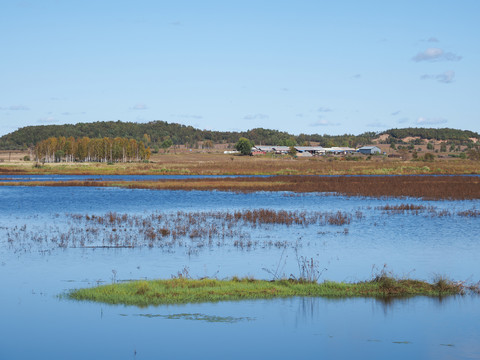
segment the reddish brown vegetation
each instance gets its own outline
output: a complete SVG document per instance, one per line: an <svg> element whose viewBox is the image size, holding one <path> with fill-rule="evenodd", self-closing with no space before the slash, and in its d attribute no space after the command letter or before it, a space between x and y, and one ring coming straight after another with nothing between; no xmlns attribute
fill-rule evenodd
<svg viewBox="0 0 480 360"><path fill-rule="evenodd" d="M454 199L459 200L480 198L480 177L474 176L331 176L275 176L262 178L256 177L187 179L177 180L137 181L105 181L101 182L89 181L4 183L1 185L44 186L90 186L99 187L116 186L137 189L196 190L212 190L242 192L267 191L288 191L300 193L313 192L332 193L350 196L387 197L413 197L429 199Z"/></svg>

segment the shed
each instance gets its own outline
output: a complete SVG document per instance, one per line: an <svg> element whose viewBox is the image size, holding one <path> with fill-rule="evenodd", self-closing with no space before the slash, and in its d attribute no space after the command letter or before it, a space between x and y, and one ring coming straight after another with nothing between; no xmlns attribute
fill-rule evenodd
<svg viewBox="0 0 480 360"><path fill-rule="evenodd" d="M300 153L309 153L313 155L316 154L323 154L325 153L325 149L323 147L319 146L295 146L295 149Z"/></svg>
<svg viewBox="0 0 480 360"><path fill-rule="evenodd" d="M290 148L291 147L285 146L273 146L273 149L276 154L287 154L289 152Z"/></svg>
<svg viewBox="0 0 480 360"><path fill-rule="evenodd" d="M344 155L355 152L355 149L347 147L333 147L329 148L325 148L325 151L330 154L339 155L343 154Z"/></svg>
<svg viewBox="0 0 480 360"><path fill-rule="evenodd" d="M255 148L256 150L254 151L264 152L262 153L274 152L273 146L256 145Z"/></svg>
<svg viewBox="0 0 480 360"><path fill-rule="evenodd" d="M357 152L368 155L379 154L381 153L381 149L376 146L364 146L358 149L357 148Z"/></svg>

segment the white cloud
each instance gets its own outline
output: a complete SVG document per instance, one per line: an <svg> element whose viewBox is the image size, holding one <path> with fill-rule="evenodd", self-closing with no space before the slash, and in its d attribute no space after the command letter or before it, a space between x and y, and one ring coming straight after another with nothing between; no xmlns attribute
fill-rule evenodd
<svg viewBox="0 0 480 360"><path fill-rule="evenodd" d="M37 120L37 123L42 124L49 124L56 123L59 121L55 118L50 116L48 117L44 117Z"/></svg>
<svg viewBox="0 0 480 360"><path fill-rule="evenodd" d="M144 110L148 109L147 105L143 103L138 103L133 106L133 110Z"/></svg>
<svg viewBox="0 0 480 360"><path fill-rule="evenodd" d="M316 110L319 112L331 112L332 110L331 108L325 107L321 107Z"/></svg>
<svg viewBox="0 0 480 360"><path fill-rule="evenodd" d="M328 120L322 119L319 120L313 123L309 124L309 125L313 127L324 126L337 126L341 124L337 123L334 123Z"/></svg>
<svg viewBox="0 0 480 360"><path fill-rule="evenodd" d="M258 114L249 114L244 116L243 119L248 120L255 120L268 119L269 117L268 115L260 113L256 113Z"/></svg>
<svg viewBox="0 0 480 360"><path fill-rule="evenodd" d="M365 126L369 127L380 128L378 127L382 128L385 128L389 126L385 124L378 121L374 121L376 122L369 123Z"/></svg>
<svg viewBox="0 0 480 360"><path fill-rule="evenodd" d="M429 125L442 124L447 123L447 120L442 118L430 118L420 117L416 120L416 124L423 125Z"/></svg>
<svg viewBox="0 0 480 360"><path fill-rule="evenodd" d="M416 62L427 61L458 61L462 59L462 57L450 52L446 52L439 48L429 48L424 51L419 53L411 59Z"/></svg>
<svg viewBox="0 0 480 360"><path fill-rule="evenodd" d="M446 83L452 83L455 76L455 72L452 70L450 70L436 76L436 78L439 82Z"/></svg>
<svg viewBox="0 0 480 360"><path fill-rule="evenodd" d="M447 84L451 83L454 81L455 73L453 70L448 70L443 73L435 75L425 74L421 76L421 79L425 80L429 79L433 79L438 81L439 82Z"/></svg>

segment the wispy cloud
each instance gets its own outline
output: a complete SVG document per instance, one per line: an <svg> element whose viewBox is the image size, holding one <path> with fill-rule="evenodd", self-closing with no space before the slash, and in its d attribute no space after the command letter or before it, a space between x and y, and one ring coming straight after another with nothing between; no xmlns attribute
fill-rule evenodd
<svg viewBox="0 0 480 360"><path fill-rule="evenodd" d="M324 113L333 111L332 110L332 109L327 107L321 107L317 109L317 112Z"/></svg>
<svg viewBox="0 0 480 360"><path fill-rule="evenodd" d="M397 120L397 122L401 124L403 124L409 122L409 118L404 117Z"/></svg>
<svg viewBox="0 0 480 360"><path fill-rule="evenodd" d="M374 121L374 122L366 124L367 127L381 128L385 128L389 126L385 124L378 121Z"/></svg>
<svg viewBox="0 0 480 360"><path fill-rule="evenodd" d="M447 120L443 118L432 118L420 117L416 120L416 124L423 125L431 125L442 124L447 123Z"/></svg>
<svg viewBox="0 0 480 360"><path fill-rule="evenodd" d="M174 26L180 26L183 24L179 21L172 21L174 22L170 22L169 25Z"/></svg>
<svg viewBox="0 0 480 360"><path fill-rule="evenodd" d="M135 104L132 108L134 110L144 110L148 109L147 105L143 103L139 103Z"/></svg>
<svg viewBox="0 0 480 360"><path fill-rule="evenodd" d="M172 114L171 116L184 119L203 119L203 116L194 114Z"/></svg>
<svg viewBox="0 0 480 360"><path fill-rule="evenodd" d="M453 53L449 52L445 52L442 48L429 48L424 51L419 53L411 59L416 62L427 61L433 62L436 61L458 61L462 59L462 57Z"/></svg>
<svg viewBox="0 0 480 360"><path fill-rule="evenodd" d="M439 42L438 38L434 37L430 37L425 41L430 42L435 42L433 43Z"/></svg>
<svg viewBox="0 0 480 360"><path fill-rule="evenodd" d="M71 112L65 111L67 112L62 112L61 115L64 116L82 115L84 115L87 113L83 111L81 112ZM54 114L51 112L47 113L50 114Z"/></svg>
<svg viewBox="0 0 480 360"><path fill-rule="evenodd" d="M243 117L243 119L248 120L257 120L268 119L269 117L268 115L260 113L256 113L258 114L248 114Z"/></svg>
<svg viewBox="0 0 480 360"><path fill-rule="evenodd" d="M308 125L314 127L325 126L336 126L340 125L339 123L335 123L325 119L321 119L313 123L311 123Z"/></svg>
<svg viewBox="0 0 480 360"><path fill-rule="evenodd" d="M44 117L37 120L37 123L42 124L49 124L56 123L59 121L55 118L50 116L46 117Z"/></svg>
<svg viewBox="0 0 480 360"><path fill-rule="evenodd" d="M439 82L447 84L454 82L455 72L452 70L448 70L443 73L435 75L425 74L421 76L421 79L424 80L433 79L438 81Z"/></svg>
<svg viewBox="0 0 480 360"><path fill-rule="evenodd" d="M355 79L359 79L363 76L360 74L356 74L351 77Z"/></svg>
<svg viewBox="0 0 480 360"><path fill-rule="evenodd" d="M400 112L402 111L398 110L393 112L392 111L391 116L395 116L399 114L400 114Z"/></svg>
<svg viewBox="0 0 480 360"><path fill-rule="evenodd" d="M12 105L10 106L4 107L0 107L0 110L20 111L25 110L30 110L30 108L24 105Z"/></svg>

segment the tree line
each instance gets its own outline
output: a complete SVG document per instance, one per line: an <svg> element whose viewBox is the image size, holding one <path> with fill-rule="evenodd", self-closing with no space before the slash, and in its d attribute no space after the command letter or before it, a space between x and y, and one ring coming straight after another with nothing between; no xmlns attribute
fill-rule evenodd
<svg viewBox="0 0 480 360"><path fill-rule="evenodd" d="M196 148L202 145L213 143L227 143L234 144L242 137L250 139L253 143L261 145L282 145L286 146L299 145L306 145L310 142L315 142L325 147L334 146L349 146L353 147L359 144L370 144L377 134L371 131L360 135L333 135L305 134L295 135L276 130L257 128L241 132L229 132L202 130L189 126L161 121L154 121L147 123L137 123L117 121L82 123L74 124L29 126L21 128L0 138L0 149L26 149L34 146L41 141L54 137L58 138L62 136L78 138L87 137L92 138L117 137L133 139L140 141L153 148L161 148L170 141L172 145L184 145L191 148Z"/></svg>
<svg viewBox="0 0 480 360"><path fill-rule="evenodd" d="M145 146L142 141L138 142L134 139L122 138L111 138L107 137L90 139L89 137L84 137L77 139L73 137L67 137L62 136L58 137L51 137L37 143L34 149L34 153L36 161L43 162L60 162L64 161L95 162L129 162L145 160L149 160L151 153L150 148Z"/></svg>
<svg viewBox="0 0 480 360"><path fill-rule="evenodd" d="M146 123L139 123L116 121L101 122L55 125L28 126L17 130L0 138L0 149L25 149L33 147L40 142L52 137L95 138L123 138L134 139L138 142L143 141L145 145L155 149L173 145L184 145L191 148L198 148L200 144L223 143L235 144L242 136L257 145L281 145L285 146L308 145L312 142L324 147L341 146L354 147L371 144L373 140L382 134L389 134L388 143L401 143L402 138L409 136L425 139L450 140L463 143L469 142L469 138L480 137L476 132L452 129L412 128L388 130L380 133L372 132L367 132L357 135L348 134L338 135L303 134L295 135L276 130L257 128L241 132L229 132L202 130L189 126L161 121L154 121Z"/></svg>
<svg viewBox="0 0 480 360"><path fill-rule="evenodd" d="M470 138L479 138L480 136L478 133L471 131L465 130L461 130L449 128L404 128L400 129L391 129L384 132L384 133L389 135L387 142L392 143L398 142L402 139L408 137L417 137L422 139L447 140L466 145L466 143L471 142Z"/></svg>

